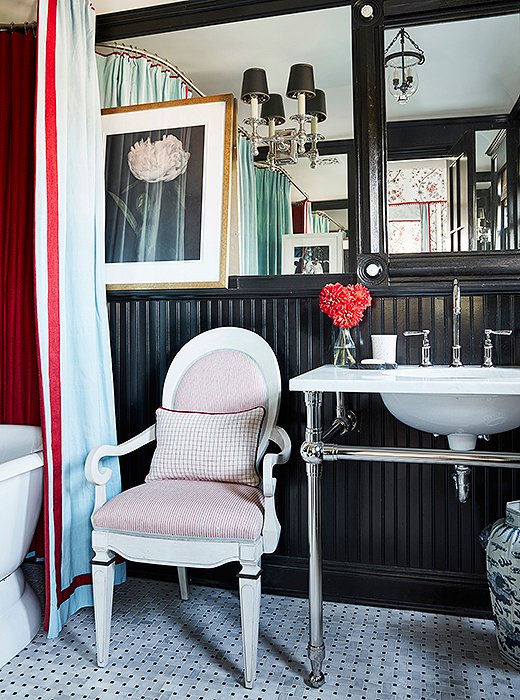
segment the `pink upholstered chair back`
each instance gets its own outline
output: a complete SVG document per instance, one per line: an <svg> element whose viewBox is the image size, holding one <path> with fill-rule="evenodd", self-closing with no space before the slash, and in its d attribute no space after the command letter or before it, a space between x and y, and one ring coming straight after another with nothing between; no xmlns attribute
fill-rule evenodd
<svg viewBox="0 0 520 700"><path fill-rule="evenodd" d="M185 371L176 388L173 398L173 408L180 410L212 412L237 412L260 406L266 406L267 396L266 384L263 375L255 361L250 356L235 350L217 350L199 358Z"/></svg>
<svg viewBox="0 0 520 700"><path fill-rule="evenodd" d="M232 412L245 410L258 406L265 406L266 416L262 426L257 457L257 465L266 450L271 431L277 420L280 400L281 384L278 364L272 349L262 337L243 328L224 327L208 331L197 336L183 346L172 361L164 383L162 402L163 407L181 410L208 412Z"/></svg>

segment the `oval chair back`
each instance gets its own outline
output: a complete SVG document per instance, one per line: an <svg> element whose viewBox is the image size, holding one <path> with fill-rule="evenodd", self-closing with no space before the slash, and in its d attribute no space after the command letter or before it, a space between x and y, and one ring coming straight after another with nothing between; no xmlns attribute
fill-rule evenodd
<svg viewBox="0 0 520 700"><path fill-rule="evenodd" d="M248 330L234 327L222 327L205 332L195 337L182 347L172 361L164 382L162 404L164 408L212 413L237 412L260 406L265 407L266 415L261 428L257 458L257 467L267 448L269 437L278 417L281 387L279 367L273 351L266 341L256 334Z"/></svg>

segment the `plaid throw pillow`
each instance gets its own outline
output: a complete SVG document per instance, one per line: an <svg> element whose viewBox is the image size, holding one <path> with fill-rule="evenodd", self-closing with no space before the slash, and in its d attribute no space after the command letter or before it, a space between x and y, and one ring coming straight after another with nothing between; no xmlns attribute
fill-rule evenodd
<svg viewBox="0 0 520 700"><path fill-rule="evenodd" d="M265 413L264 407L260 406L248 410L231 413L208 413L181 411L158 408L156 414L157 421L156 432L157 446L151 462L150 472L146 478L147 482L159 479L186 479L241 483L252 486L258 485L260 480L255 467L256 456L261 428Z"/></svg>

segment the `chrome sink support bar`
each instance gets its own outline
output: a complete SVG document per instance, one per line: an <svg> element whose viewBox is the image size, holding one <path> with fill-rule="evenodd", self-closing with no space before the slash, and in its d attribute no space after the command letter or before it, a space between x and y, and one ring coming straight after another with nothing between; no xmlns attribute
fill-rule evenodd
<svg viewBox="0 0 520 700"><path fill-rule="evenodd" d="M520 468L520 453L506 453L433 449L396 448L378 447L348 446L321 443L320 445L313 445L311 451L313 455L321 452L322 461L336 461L340 460L355 461L371 461L434 464L447 464L473 466L492 467ZM304 459L309 446L304 443L301 449L301 453Z"/></svg>
<svg viewBox="0 0 520 700"><path fill-rule="evenodd" d="M322 501L322 482L323 462L343 460L352 461L374 461L431 464L448 464L474 466L520 468L520 453L506 453L404 448L346 446L324 443L323 438L321 410L322 406L322 391L305 391L306 417L305 440L301 447L300 452L306 464L306 470L308 493L307 497L309 556L309 635L308 654L311 664L311 672L306 682L309 687L318 688L326 681L322 668L325 657L325 648L323 636L322 548L321 525ZM337 416L342 412L338 406ZM334 434L342 432L339 427Z"/></svg>

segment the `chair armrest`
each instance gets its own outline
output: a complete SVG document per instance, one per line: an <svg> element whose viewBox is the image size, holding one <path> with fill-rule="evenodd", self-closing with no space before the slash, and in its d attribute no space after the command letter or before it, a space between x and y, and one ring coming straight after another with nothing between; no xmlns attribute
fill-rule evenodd
<svg viewBox="0 0 520 700"><path fill-rule="evenodd" d="M263 470L262 474L263 482L263 491L266 498L274 496L276 481L273 477L272 472L274 466L280 464L285 464L289 459L291 452L291 441L286 431L282 428L278 426L274 426L269 439L273 442L280 448L280 452L276 453L268 453L264 455L263 462Z"/></svg>
<svg viewBox="0 0 520 700"><path fill-rule="evenodd" d="M98 486L104 485L110 480L112 473L112 469L105 467L100 467L99 463L104 457L111 456L121 456L132 452L155 439L156 429L154 424L139 434L119 445L102 445L92 449L88 455L85 464L85 475L88 481Z"/></svg>

